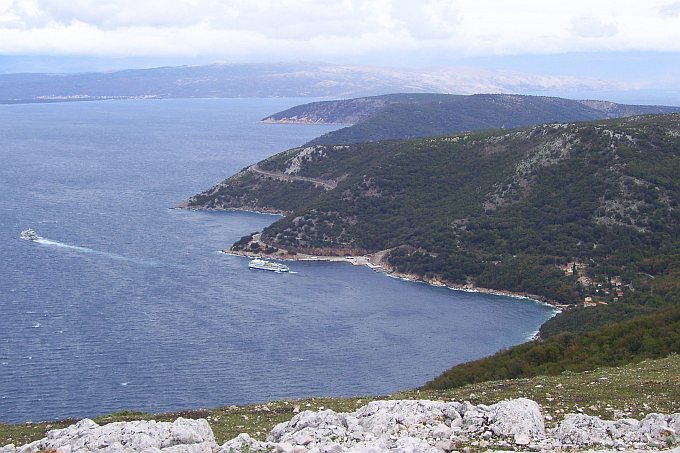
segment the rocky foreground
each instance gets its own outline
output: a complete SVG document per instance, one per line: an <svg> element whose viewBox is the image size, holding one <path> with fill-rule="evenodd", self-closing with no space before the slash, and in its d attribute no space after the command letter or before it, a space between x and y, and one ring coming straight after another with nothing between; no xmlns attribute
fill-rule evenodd
<svg viewBox="0 0 680 453"><path fill-rule="evenodd" d="M539 405L532 400L522 398L489 405L421 400L399 400L375 401L350 413L338 413L331 410L300 412L291 420L274 427L264 442L255 440L245 433L219 446L207 421L178 418L174 423L149 421L121 422L100 426L88 418L64 429L49 431L47 437L20 447L10 445L0 448L0 453L35 453L40 452L67 453L103 452L190 453L218 453L268 451L286 453L395 452L420 453L481 450L577 451L587 449L606 449L614 451L656 451L673 448L667 451L680 452L680 414L650 414L640 421L633 419L605 420L583 414L570 414L553 429L546 429Z"/></svg>

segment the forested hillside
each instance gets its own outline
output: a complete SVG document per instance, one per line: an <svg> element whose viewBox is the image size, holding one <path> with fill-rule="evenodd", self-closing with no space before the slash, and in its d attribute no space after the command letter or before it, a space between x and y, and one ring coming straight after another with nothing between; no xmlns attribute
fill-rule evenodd
<svg viewBox="0 0 680 453"><path fill-rule="evenodd" d="M276 210L292 213L263 231L262 241L277 248L314 251L327 250L373 253L388 250L387 263L397 271L453 283L538 294L563 303L577 303L588 295L608 302L623 296L641 275L638 267L657 256L675 253L678 249L680 185L680 116L669 115L586 123L546 125L511 131L473 133L430 139L333 146L320 145L290 150L267 159L188 201L188 207L228 209L237 208Z"/></svg>
<svg viewBox="0 0 680 453"><path fill-rule="evenodd" d="M680 351L680 307L672 309L662 310L650 315L636 318L613 324L577 335L564 333L540 342L528 342L500 352L490 357L456 366L425 385L425 389L440 389L460 387L467 384L487 381L544 375L556 375L565 371L579 372L605 366L617 366L652 358L661 358Z"/></svg>

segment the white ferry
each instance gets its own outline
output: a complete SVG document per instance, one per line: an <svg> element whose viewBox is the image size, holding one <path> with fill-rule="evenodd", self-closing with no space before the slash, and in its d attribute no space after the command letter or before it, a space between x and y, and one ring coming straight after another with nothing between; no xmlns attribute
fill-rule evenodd
<svg viewBox="0 0 680 453"><path fill-rule="evenodd" d="M32 229L28 229L23 231L20 233L20 238L22 239L31 241L35 241L42 238Z"/></svg>
<svg viewBox="0 0 680 453"><path fill-rule="evenodd" d="M250 269L263 270L273 271L279 273L284 272L288 272L289 270L288 266L280 263L271 262L266 260L260 259L254 259L250 261L249 266Z"/></svg>

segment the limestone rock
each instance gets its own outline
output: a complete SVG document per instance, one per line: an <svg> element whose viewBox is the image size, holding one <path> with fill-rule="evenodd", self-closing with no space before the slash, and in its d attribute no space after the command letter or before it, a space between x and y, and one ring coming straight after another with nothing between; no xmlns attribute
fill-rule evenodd
<svg viewBox="0 0 680 453"><path fill-rule="evenodd" d="M0 448L0 453L34 453L51 450L61 453L232 453L259 452L294 453L377 453L392 452L415 453L438 453L470 448L545 451L579 451L595 447L621 451L651 450L676 446L680 435L680 414L650 414L640 421L631 419L607 420L583 414L569 414L556 428L546 431L538 404L528 399L520 398L491 405L419 400L397 400L372 402L351 413L337 413L331 410L299 412L290 421L274 426L265 443L258 441L244 433L220 446L216 446L211 428L205 420L188 420L180 418L173 423L161 423L153 421L137 421L100 426L88 418L64 429L50 431L44 439L19 447L10 445ZM679 448L665 451L680 453Z"/></svg>
<svg viewBox="0 0 680 453"><path fill-rule="evenodd" d="M268 441L274 443L282 443L286 442L297 445L301 442L312 447L321 441L327 439L346 439L348 436L348 424L346 414L339 414L331 410L325 410L320 412L304 411L299 413L293 417L290 421L279 424L274 427L267 438Z"/></svg>
<svg viewBox="0 0 680 453"><path fill-rule="evenodd" d="M390 450L388 446L383 440L376 440L372 441L368 441L360 442L351 447L347 451L347 453L384 453Z"/></svg>
<svg viewBox="0 0 680 453"><path fill-rule="evenodd" d="M395 443L394 450L399 452L408 453L441 453L436 447L430 445L424 440L416 438L410 437L400 437Z"/></svg>
<svg viewBox="0 0 680 453"><path fill-rule="evenodd" d="M453 435L453 431L450 427L445 424L442 424L435 426L432 432L431 436L436 439L448 439Z"/></svg>
<svg viewBox="0 0 680 453"><path fill-rule="evenodd" d="M564 444L579 447L593 445L611 446L619 448L640 445L657 448L667 446L667 442L675 442L677 430L680 427L680 414L667 415L657 414L650 414L641 421L630 419L622 419L615 421L604 421L598 418L581 414L567 416L563 422L555 429L554 437Z"/></svg>
<svg viewBox="0 0 680 453"><path fill-rule="evenodd" d="M61 453L87 453L92 452L123 453L160 451L164 453L211 453L217 448L212 431L206 420L190 420L179 418L173 423L149 421L119 422L100 426L91 420L85 419L66 428L48 432L47 437L22 447L17 451L25 453L31 453L43 450L55 450Z"/></svg>
<svg viewBox="0 0 680 453"><path fill-rule="evenodd" d="M635 441L654 444L664 445L667 439L672 439L677 438L680 434L680 414L666 415L655 413L648 415L640 421Z"/></svg>
<svg viewBox="0 0 680 453"><path fill-rule="evenodd" d="M226 453L246 451L255 452L264 451L267 449L267 445L254 439L247 433L242 433L235 438L228 441L220 447L218 453Z"/></svg>
<svg viewBox="0 0 680 453"><path fill-rule="evenodd" d="M307 451L310 453L342 453L347 450L340 445L334 442L330 442L321 446L313 448Z"/></svg>
<svg viewBox="0 0 680 453"><path fill-rule="evenodd" d="M616 426L614 422L601 420L600 418L583 414L572 414L567 416L559 426L555 429L554 436L557 440L566 445L581 446L597 445L614 446L613 435Z"/></svg>
<svg viewBox="0 0 680 453"><path fill-rule="evenodd" d="M521 440L523 445L528 445L528 441L524 443L524 439L542 439L545 435L544 421L537 403L524 397L515 400L503 401L490 406L480 405L466 411L463 420L463 428L472 433L480 433L488 429L497 437L513 437L518 444L517 439Z"/></svg>

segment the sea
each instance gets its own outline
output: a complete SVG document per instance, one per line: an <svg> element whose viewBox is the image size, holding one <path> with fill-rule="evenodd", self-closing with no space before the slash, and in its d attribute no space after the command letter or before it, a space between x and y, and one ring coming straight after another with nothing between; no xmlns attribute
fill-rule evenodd
<svg viewBox="0 0 680 453"><path fill-rule="evenodd" d="M0 106L0 423L90 417L122 410L158 412L254 403L311 396L384 395L421 385L455 364L479 358L529 339L554 312L551 308L527 299L464 292L391 278L373 270L344 263L291 262L289 274L248 270L248 259L219 252L243 236L277 221L278 216L245 212L206 212L172 209L182 201L267 156L299 145L338 126L258 123L260 118L310 99L256 99L122 100ZM19 238L21 230L33 227L43 239L33 243Z"/></svg>

